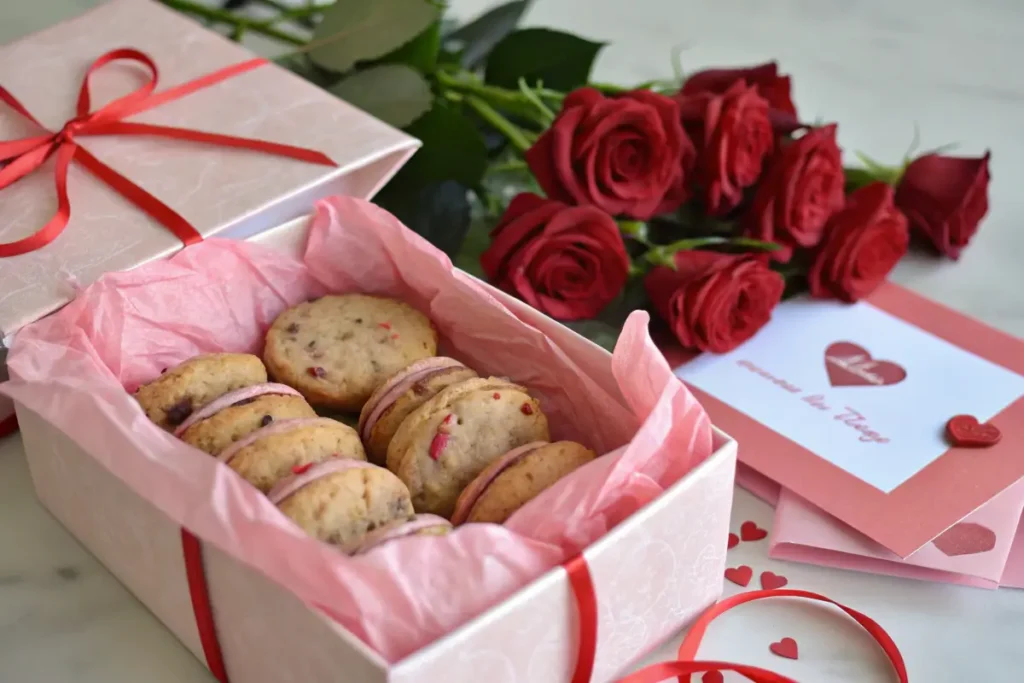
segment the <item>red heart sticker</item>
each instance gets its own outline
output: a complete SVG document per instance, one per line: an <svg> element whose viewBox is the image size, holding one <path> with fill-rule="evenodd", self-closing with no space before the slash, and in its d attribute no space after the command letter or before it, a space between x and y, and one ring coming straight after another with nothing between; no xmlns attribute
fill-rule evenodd
<svg viewBox="0 0 1024 683"><path fill-rule="evenodd" d="M754 521L746 521L741 525L740 532L741 539L748 542L761 540L767 537L768 533L766 529L760 528Z"/></svg>
<svg viewBox="0 0 1024 683"><path fill-rule="evenodd" d="M784 637L779 641L770 644L769 648L772 653L778 656L794 660L798 659L798 646L796 641L792 638L788 637Z"/></svg>
<svg viewBox="0 0 1024 683"><path fill-rule="evenodd" d="M906 378L907 374L904 368L891 361L873 359L870 353L862 347L851 342L836 342L828 346L825 352L825 364L831 386L883 386L897 384Z"/></svg>
<svg viewBox="0 0 1024 683"><path fill-rule="evenodd" d="M724 678L723 674L719 671L715 670L716 671L709 671L703 674L701 678L702 683L724 683Z"/></svg>
<svg viewBox="0 0 1024 683"><path fill-rule="evenodd" d="M748 566L742 565L735 568L727 568L724 573L725 578L731 582L742 587L748 586L753 576L753 570Z"/></svg>
<svg viewBox="0 0 1024 683"><path fill-rule="evenodd" d="M775 574L769 571L761 572L760 579L762 588L766 590L772 590L782 588L788 584L788 579L784 576Z"/></svg>
<svg viewBox="0 0 1024 683"><path fill-rule="evenodd" d="M727 549L731 549L735 547L739 543L740 539L737 535L733 533L729 533L727 545Z"/></svg>
<svg viewBox="0 0 1024 683"><path fill-rule="evenodd" d="M931 543L946 556L959 556L983 553L994 549L996 542L996 535L992 530L979 524L967 522L963 522L955 525L938 536Z"/></svg>
<svg viewBox="0 0 1024 683"><path fill-rule="evenodd" d="M952 444L957 447L980 448L992 446L998 443L1001 438L1001 432L996 426L986 423L981 423L972 415L958 415L951 418L947 423L946 428L947 434Z"/></svg>

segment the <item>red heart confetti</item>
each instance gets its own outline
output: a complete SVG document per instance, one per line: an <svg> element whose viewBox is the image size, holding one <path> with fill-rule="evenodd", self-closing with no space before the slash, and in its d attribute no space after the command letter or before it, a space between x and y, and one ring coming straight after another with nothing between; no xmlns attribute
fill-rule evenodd
<svg viewBox="0 0 1024 683"><path fill-rule="evenodd" d="M958 556L976 554L991 551L996 546L996 535L992 530L979 524L968 522L963 522L954 525L934 539L932 543L941 552L947 556Z"/></svg>
<svg viewBox="0 0 1024 683"><path fill-rule="evenodd" d="M784 587L788 584L788 579L784 576L775 574L769 571L761 572L760 579L762 588L766 590L773 590Z"/></svg>
<svg viewBox="0 0 1024 683"><path fill-rule="evenodd" d="M731 582L742 587L748 586L753 576L753 570L748 566L742 565L735 568L727 568L724 573L725 578Z"/></svg>
<svg viewBox="0 0 1024 683"><path fill-rule="evenodd" d="M899 383L907 376L906 370L895 362L874 360L867 350L856 344L849 342L837 342L829 345L825 353L825 363L830 383L833 387L840 386L885 386Z"/></svg>
<svg viewBox="0 0 1024 683"><path fill-rule="evenodd" d="M1001 432L996 426L986 423L981 423L972 415L958 415L951 418L946 425L947 435L953 446L971 448L981 448L993 446L1001 440Z"/></svg>
<svg viewBox="0 0 1024 683"><path fill-rule="evenodd" d="M798 646L796 641L792 638L788 637L784 637L780 641L771 643L769 649L772 653L778 656L794 660L798 659Z"/></svg>
<svg viewBox="0 0 1024 683"><path fill-rule="evenodd" d="M767 537L768 533L766 529L760 528L754 521L746 521L741 525L740 532L740 536L742 540L748 542L761 540Z"/></svg>
<svg viewBox="0 0 1024 683"><path fill-rule="evenodd" d="M447 445L449 440L449 434L441 431L438 431L433 438L429 447L429 456L433 461L438 461L442 452Z"/></svg>
<svg viewBox="0 0 1024 683"><path fill-rule="evenodd" d="M292 471L295 475L299 475L304 473L308 471L313 465L313 463L305 463L307 464L293 466Z"/></svg>
<svg viewBox="0 0 1024 683"><path fill-rule="evenodd" d="M729 533L728 540L727 549L731 549L738 545L740 541L739 537L733 533Z"/></svg>
<svg viewBox="0 0 1024 683"><path fill-rule="evenodd" d="M701 679L702 683L724 683L724 678L723 674L719 671L715 670L704 673Z"/></svg>
<svg viewBox="0 0 1024 683"><path fill-rule="evenodd" d="M378 324L378 326L387 330L391 330L391 324L388 322L383 322Z"/></svg>
<svg viewBox="0 0 1024 683"><path fill-rule="evenodd" d="M533 408L529 402L524 402L521 406L520 410L523 414L528 416L533 414Z"/></svg>

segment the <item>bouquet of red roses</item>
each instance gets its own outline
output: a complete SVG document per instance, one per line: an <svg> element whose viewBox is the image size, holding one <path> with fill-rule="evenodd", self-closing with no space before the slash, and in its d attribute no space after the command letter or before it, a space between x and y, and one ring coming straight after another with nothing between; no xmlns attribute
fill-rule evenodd
<svg viewBox="0 0 1024 683"><path fill-rule="evenodd" d="M835 125L806 122L791 97L791 80L772 62L748 68L702 70L688 76L625 87L591 82L591 67L603 45L559 30L517 27L528 1L509 2L460 27L445 18L443 0L340 0L291 8L268 0L229 0L221 11L190 0L163 0L166 4L227 28L236 40L251 31L296 48L276 61L423 141L423 147L375 200L472 271L478 263L489 280L558 320L578 321L596 318L616 302L655 308L685 348L724 353L758 332L783 296L800 293L852 302L872 292L907 252L912 235L954 260L971 239L987 209L989 158L958 158L931 151L889 168L862 156L862 167L844 168ZM473 205L480 223L498 223L479 250L474 248ZM625 290L642 292L646 300L624 295Z"/></svg>
<svg viewBox="0 0 1024 683"><path fill-rule="evenodd" d="M911 229L941 254L955 259L970 240L987 209L988 157L970 159L928 153L892 169L867 160L867 168L845 170L836 140L837 124L804 125L792 100L790 76L780 75L774 62L748 68L704 70L691 75L672 93L645 88L609 93L585 86L567 94L552 121L522 153L544 196L525 192L512 199L480 261L488 278L553 317L568 320L594 317L618 296L631 276L641 278L650 301L684 348L724 353L753 336L768 320L785 292L853 302L871 293L908 251Z"/></svg>

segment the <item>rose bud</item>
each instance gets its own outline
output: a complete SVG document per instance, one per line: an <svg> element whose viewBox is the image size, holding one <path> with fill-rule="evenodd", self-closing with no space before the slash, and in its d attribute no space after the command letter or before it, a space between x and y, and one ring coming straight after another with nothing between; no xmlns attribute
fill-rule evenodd
<svg viewBox="0 0 1024 683"><path fill-rule="evenodd" d="M825 237L816 254L808 275L809 290L812 296L820 298L835 298L848 302L854 302L868 295L879 286L907 251L909 242L907 219L895 206L893 189L884 182L875 182L857 190L847 197L845 206L830 219L825 231Z"/></svg>
<svg viewBox="0 0 1024 683"><path fill-rule="evenodd" d="M920 157L909 164L897 186L895 200L897 207L906 215L913 230L931 243L940 254L955 260L973 237L988 209L989 162L991 154L987 153L979 158L966 158L929 154Z"/></svg>
<svg viewBox="0 0 1024 683"><path fill-rule="evenodd" d="M752 86L737 81L722 94L705 93L701 95L676 97L684 127L696 146L698 157L696 171L697 179L704 192L704 208L708 214L718 216L726 214L741 203L744 189L755 184L761 175L765 159L774 149L774 136L768 116L769 104Z"/></svg>
<svg viewBox="0 0 1024 683"><path fill-rule="evenodd" d="M551 198L567 204L594 206L611 215L645 220L655 215L675 210L687 199L685 176L695 161L695 151L680 122L678 106L670 98L648 91L635 91L608 98L593 88L581 88L567 95L557 118L525 154L527 164L543 190Z"/></svg>
<svg viewBox="0 0 1024 683"><path fill-rule="evenodd" d="M785 284L782 276L768 267L763 257L750 254L729 254L705 251L679 251L674 256L675 269L659 265L645 277L645 288L655 308L668 323L683 348L720 353L730 351L749 339L770 320L771 312L781 299Z"/></svg>
<svg viewBox="0 0 1024 683"><path fill-rule="evenodd" d="M782 146L770 162L758 185L753 204L744 217L745 231L750 237L782 245L782 249L772 253L775 259L788 262L794 247L815 247L820 240L826 221L843 205L845 179L841 159L841 152L835 141L836 124L810 130L799 138Z"/></svg>
<svg viewBox="0 0 1024 683"><path fill-rule="evenodd" d="M757 91L769 103L769 115L774 129L780 133L787 133L800 127L796 109L791 96L791 77L778 74L777 62L769 62L751 67L728 69L710 69L697 72L687 78L679 92L680 96L693 96L707 93L714 94L723 94L737 82L756 87Z"/></svg>
<svg viewBox="0 0 1024 683"><path fill-rule="evenodd" d="M628 278L630 263L618 226L608 214L592 206L573 207L529 193L521 193L513 199L492 234L492 243L481 257L481 265L488 279L502 289L518 296L535 308L557 319L572 320L593 318L621 292Z"/></svg>

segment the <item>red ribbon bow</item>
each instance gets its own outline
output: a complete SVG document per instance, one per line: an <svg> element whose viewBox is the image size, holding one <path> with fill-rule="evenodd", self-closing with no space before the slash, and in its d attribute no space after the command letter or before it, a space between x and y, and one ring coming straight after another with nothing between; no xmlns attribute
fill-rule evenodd
<svg viewBox="0 0 1024 683"><path fill-rule="evenodd" d="M55 215L35 234L14 242L0 244L0 258L14 256L40 249L58 237L70 221L71 209L67 188L67 170L72 161L77 162L99 179L167 228L186 245L201 241L202 237L183 217L152 195L97 159L75 142L82 137L102 135L142 135L194 141L222 146L247 149L301 160L321 165L337 166L328 156L313 150L259 140L158 125L126 122L126 118L185 96L266 64L267 60L258 58L227 67L160 93L154 93L158 80L158 68L151 58L140 51L126 48L111 51L98 58L87 70L79 93L75 116L58 131L11 141L0 141L0 190L38 169L51 156L56 155L55 183L58 205ZM89 78L102 67L117 60L130 60L143 65L149 72L149 79L138 89L91 112ZM0 100L40 127L45 129L10 92L0 86Z"/></svg>

